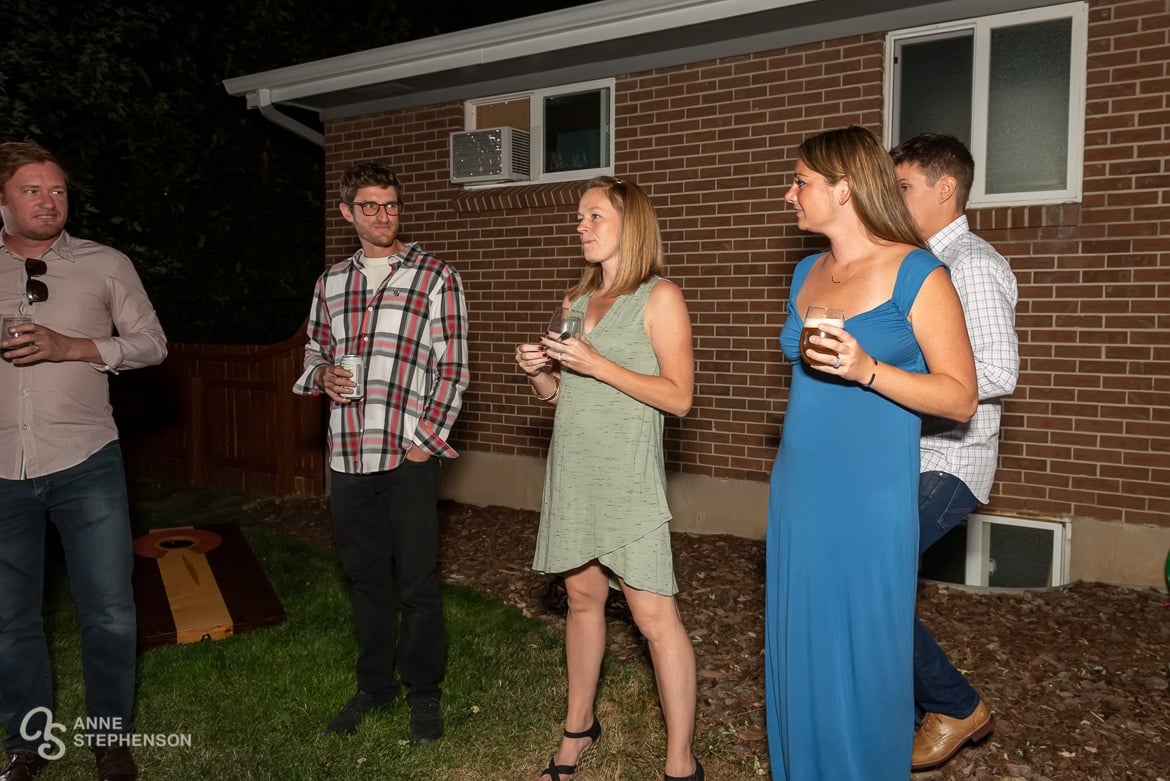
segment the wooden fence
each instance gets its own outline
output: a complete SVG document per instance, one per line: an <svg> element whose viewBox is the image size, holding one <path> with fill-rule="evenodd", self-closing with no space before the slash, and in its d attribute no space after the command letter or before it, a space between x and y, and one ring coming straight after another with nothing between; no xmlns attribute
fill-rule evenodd
<svg viewBox="0 0 1170 781"><path fill-rule="evenodd" d="M170 344L168 357L161 366L123 373L111 379L111 395L130 476L264 495L325 495L324 404L319 398L294 396L291 388L301 369L305 337L302 333L282 343L270 346Z"/></svg>

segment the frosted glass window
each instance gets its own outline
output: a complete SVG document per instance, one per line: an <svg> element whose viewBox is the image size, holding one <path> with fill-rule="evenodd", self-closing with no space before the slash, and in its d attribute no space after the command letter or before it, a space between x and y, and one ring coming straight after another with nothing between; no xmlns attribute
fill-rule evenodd
<svg viewBox="0 0 1170 781"><path fill-rule="evenodd" d="M1082 1L936 24L889 33L886 50L886 119L883 139L890 148L924 131L938 132L956 136L968 146L977 166L969 206L1065 203L1080 201L1083 176L1085 103L1088 39L1088 3Z"/></svg>
<svg viewBox="0 0 1170 781"><path fill-rule="evenodd" d="M989 81L987 151L985 184L987 193L1019 192L1064 189L1067 183L1067 169L1071 39L1072 23L1070 19L1058 19L1038 23L991 30Z"/></svg>
<svg viewBox="0 0 1170 781"><path fill-rule="evenodd" d="M1052 529L1022 527L1000 523L988 525L987 585L992 587L1015 588L1047 587L1053 584L1052 558L1057 539Z"/></svg>
<svg viewBox="0 0 1170 781"><path fill-rule="evenodd" d="M954 135L970 147L972 115L972 83L973 35L967 33L960 36L909 42L901 46L899 57L901 112L896 144L927 131Z"/></svg>

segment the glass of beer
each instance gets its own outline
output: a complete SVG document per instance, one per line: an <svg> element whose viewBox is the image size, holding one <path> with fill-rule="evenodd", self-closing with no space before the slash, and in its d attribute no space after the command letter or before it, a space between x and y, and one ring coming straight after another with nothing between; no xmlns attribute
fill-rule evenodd
<svg viewBox="0 0 1170 781"><path fill-rule="evenodd" d="M803 361L809 362L807 351L811 350L818 355L824 355L823 363L828 363L836 359L838 355L836 351L824 345L819 345L809 342L810 336L833 339L831 335L821 330L820 326L825 323L843 328L845 317L843 309L813 305L808 307L803 323L800 340L800 351Z"/></svg>

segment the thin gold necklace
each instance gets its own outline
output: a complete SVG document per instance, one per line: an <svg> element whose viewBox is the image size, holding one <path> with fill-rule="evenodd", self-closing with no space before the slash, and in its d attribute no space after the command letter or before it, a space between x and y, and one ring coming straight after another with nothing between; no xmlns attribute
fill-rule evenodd
<svg viewBox="0 0 1170 781"><path fill-rule="evenodd" d="M830 277L833 284L840 284L849 281L859 273L860 269L859 265L860 261L855 261L854 265L858 267L854 269L853 273L844 279L838 280L830 269ZM835 263L836 259L832 251L830 251L827 257L831 257Z"/></svg>

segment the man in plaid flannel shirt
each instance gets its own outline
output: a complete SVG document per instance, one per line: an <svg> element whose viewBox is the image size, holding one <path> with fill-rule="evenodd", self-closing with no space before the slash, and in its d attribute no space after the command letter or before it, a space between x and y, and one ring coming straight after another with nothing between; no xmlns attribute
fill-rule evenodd
<svg viewBox="0 0 1170 781"><path fill-rule="evenodd" d="M351 597L359 649L356 664L357 691L321 734L352 734L368 713L395 705L403 687L410 710L410 740L420 746L443 736L440 696L448 652L437 564L439 458L457 457L448 440L469 381L466 308L460 275L449 265L398 236L404 191L394 173L383 164L366 162L349 167L342 175L340 213L356 230L361 248L350 258L329 267L318 279L310 311L303 372L293 388L297 394L327 395L331 401L328 435L331 476L331 507L337 551L351 584ZM364 395L348 396L356 387L351 373L337 365L341 356L358 354L365 362Z"/></svg>

